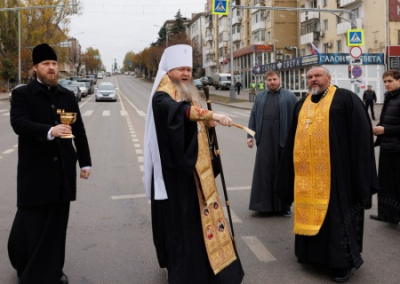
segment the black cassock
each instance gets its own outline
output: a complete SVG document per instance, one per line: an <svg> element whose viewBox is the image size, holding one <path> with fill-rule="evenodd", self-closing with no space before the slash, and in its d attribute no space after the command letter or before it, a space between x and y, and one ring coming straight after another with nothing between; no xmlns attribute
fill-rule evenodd
<svg viewBox="0 0 400 284"><path fill-rule="evenodd" d="M362 102L355 94L345 89L338 88L332 101L329 117L329 129L331 169L331 188L329 204L327 214L319 233L314 236L307 236L295 235L295 253L300 263L307 263L320 265L331 268L359 268L363 262L361 257L363 236L364 218L364 209L371 208L371 195L376 192L378 185L373 144L372 127L368 115ZM291 127L282 156L277 179L276 188L279 188L278 195L288 202L292 202L294 198L294 174L293 157L294 141L297 127L304 127L298 124L298 116L305 99L301 99L297 104ZM312 102L321 100L321 95L314 95Z"/></svg>
<svg viewBox="0 0 400 284"><path fill-rule="evenodd" d="M273 189L274 185L281 152L281 147L279 144L280 123L279 110L279 92L275 93L269 92L264 107L262 129L260 140L257 151L253 176L251 192L249 209L252 210L265 213L270 212L279 212L285 210L289 210L291 206L282 205L280 200L276 195Z"/></svg>
<svg viewBox="0 0 400 284"><path fill-rule="evenodd" d="M153 238L160 267L168 268L168 280L170 284L186 283L197 284L240 284L244 275L239 258L215 276L212 270L208 258L203 237L199 205L194 175L198 151L197 130L197 123L186 119L185 112L186 102L176 102L165 92L157 92L153 98L153 110L164 180L168 196L168 200L154 200L152 193L152 218Z"/></svg>

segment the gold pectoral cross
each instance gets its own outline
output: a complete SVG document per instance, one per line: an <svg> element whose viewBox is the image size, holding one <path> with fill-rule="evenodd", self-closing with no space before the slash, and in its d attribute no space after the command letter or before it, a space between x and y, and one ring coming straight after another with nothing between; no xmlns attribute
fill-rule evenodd
<svg viewBox="0 0 400 284"><path fill-rule="evenodd" d="M311 119L310 118L306 120L306 129L308 129L310 124L312 123Z"/></svg>

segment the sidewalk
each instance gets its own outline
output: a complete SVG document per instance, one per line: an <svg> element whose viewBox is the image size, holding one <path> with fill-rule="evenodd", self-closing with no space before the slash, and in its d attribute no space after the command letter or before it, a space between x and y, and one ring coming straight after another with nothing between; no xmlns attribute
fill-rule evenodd
<svg viewBox="0 0 400 284"><path fill-rule="evenodd" d="M240 94L239 96L235 91L236 96L236 100L246 100L243 102L238 102L232 101L234 102L224 103L216 102L212 101L213 103L229 105L231 107L232 107L251 110L254 103L249 101L249 90L247 89L241 89ZM210 85L209 90L210 95L212 94L220 96L229 98L230 96L230 90L217 90L213 87L211 86Z"/></svg>

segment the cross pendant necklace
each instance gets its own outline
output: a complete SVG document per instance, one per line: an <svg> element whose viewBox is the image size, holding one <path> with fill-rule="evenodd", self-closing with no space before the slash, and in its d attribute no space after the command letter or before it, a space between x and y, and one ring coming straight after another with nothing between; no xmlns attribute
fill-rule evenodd
<svg viewBox="0 0 400 284"><path fill-rule="evenodd" d="M305 121L306 125L306 128L307 130L312 122L312 119L311 121L314 111L312 109L312 104L311 97L308 103L307 109L308 113L308 117ZM329 87L328 87L323 94L320 100L320 101L325 97L329 90ZM316 108L317 108L319 104L317 104Z"/></svg>
<svg viewBox="0 0 400 284"><path fill-rule="evenodd" d="M306 128L307 130L309 126L312 122L310 118L306 120Z"/></svg>

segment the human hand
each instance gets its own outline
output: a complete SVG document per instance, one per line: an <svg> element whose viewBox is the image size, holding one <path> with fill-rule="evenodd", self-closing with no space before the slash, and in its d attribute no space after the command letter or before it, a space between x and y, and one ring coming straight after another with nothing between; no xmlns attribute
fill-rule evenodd
<svg viewBox="0 0 400 284"><path fill-rule="evenodd" d="M90 175L91 171L91 169L87 168L89 169L81 169L80 176L80 178L88 179Z"/></svg>
<svg viewBox="0 0 400 284"><path fill-rule="evenodd" d="M249 148L253 148L253 138L248 138L247 140L247 144Z"/></svg>
<svg viewBox="0 0 400 284"><path fill-rule="evenodd" d="M373 133L375 136L384 134L384 127L380 126L376 126L374 127L373 128Z"/></svg>
<svg viewBox="0 0 400 284"><path fill-rule="evenodd" d="M212 119L208 121L207 120L207 124L209 128L214 127L216 127L218 125L218 121L213 119Z"/></svg>
<svg viewBox="0 0 400 284"><path fill-rule="evenodd" d="M215 113L213 113L213 117L212 118L217 121L218 121L218 123L224 126L232 126L232 124L233 122L231 118L226 115Z"/></svg>
<svg viewBox="0 0 400 284"><path fill-rule="evenodd" d="M71 126L66 124L59 124L55 126L54 126L51 131L51 136L54 137L59 137L69 135L72 133Z"/></svg>

